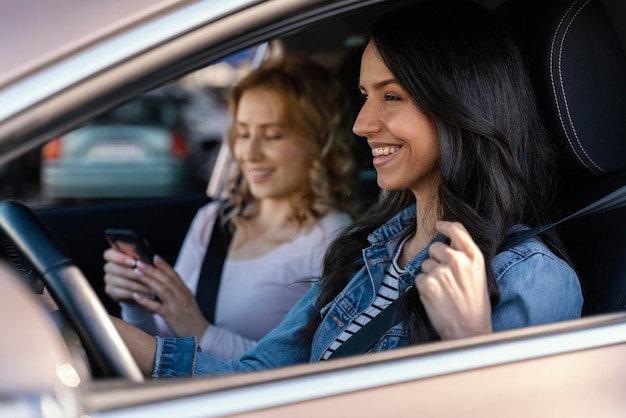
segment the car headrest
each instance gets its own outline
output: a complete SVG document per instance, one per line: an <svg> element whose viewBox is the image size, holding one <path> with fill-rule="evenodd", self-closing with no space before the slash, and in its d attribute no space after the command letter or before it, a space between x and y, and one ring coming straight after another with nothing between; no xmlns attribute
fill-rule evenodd
<svg viewBox="0 0 626 418"><path fill-rule="evenodd" d="M514 0L505 4L497 11L511 27L528 59L529 70L551 134L557 142L557 148L565 154L568 168L592 174L614 174L626 171L626 56L609 18L601 2L597 0L521 1Z"/></svg>

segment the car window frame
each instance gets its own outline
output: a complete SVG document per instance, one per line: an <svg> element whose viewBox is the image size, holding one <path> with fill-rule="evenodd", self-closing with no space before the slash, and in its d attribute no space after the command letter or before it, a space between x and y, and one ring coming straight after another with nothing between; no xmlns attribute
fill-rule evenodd
<svg viewBox="0 0 626 418"><path fill-rule="evenodd" d="M408 384L422 385L444 376L478 373L487 376L501 372L502 368L514 364L548 364L560 356L577 355L611 349L626 342L626 313L616 313L506 331L464 339L444 341L318 363L293 366L272 370L224 376L195 377L190 379L160 380L138 384L122 383L118 386L96 382L95 390L90 393L90 404L104 417L115 417L118 410L127 413L130 407L140 416L167 416L172 413L180 417L195 416L198 410L206 417L233 415L290 405L311 402L318 402L361 391L381 390L389 386ZM485 416L499 416L493 413L488 414L489 408L485 407ZM505 383L515 387L515 381Z"/></svg>

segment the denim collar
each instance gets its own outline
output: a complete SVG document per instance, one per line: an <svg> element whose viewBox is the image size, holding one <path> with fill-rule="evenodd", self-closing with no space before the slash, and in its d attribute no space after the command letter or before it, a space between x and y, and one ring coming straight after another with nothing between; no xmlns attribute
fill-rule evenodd
<svg viewBox="0 0 626 418"><path fill-rule="evenodd" d="M386 256L389 260L393 259L396 252L401 241L410 231L414 231L416 224L416 206L413 204L403 209L382 226L373 232L368 236L368 240L373 248L386 247ZM413 277L421 272L421 265L428 256L428 248L433 242L440 241L448 241L445 236L438 234L435 238L410 261L404 268L406 272L409 276Z"/></svg>
<svg viewBox="0 0 626 418"><path fill-rule="evenodd" d="M416 208L415 203L403 209L383 225L371 233L368 237L368 241L373 245L375 245L395 237L400 234L400 238L404 238L404 234L401 234L415 227L416 223Z"/></svg>

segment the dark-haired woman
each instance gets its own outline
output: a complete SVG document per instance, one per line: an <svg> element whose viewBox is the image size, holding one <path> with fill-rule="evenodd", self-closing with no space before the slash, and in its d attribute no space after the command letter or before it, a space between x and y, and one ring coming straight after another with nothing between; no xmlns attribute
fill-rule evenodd
<svg viewBox="0 0 626 418"><path fill-rule="evenodd" d="M398 297L404 304L404 320L390 329L371 347L361 347L363 351L379 351L442 339L451 339L580 317L583 300L577 274L560 255L556 241L547 235L500 249L509 233L545 222L541 211L548 207L552 185L550 167L552 156L519 51L509 37L486 11L466 3L438 3L412 6L387 13L371 29L371 37L362 57L359 86L365 101L352 130L368 142L383 193L380 203L334 240L325 257L323 279L297 303L282 323L237 361L223 362L197 352L194 339L151 339L131 328L119 329L128 341L135 341L131 348L142 370L154 377L228 373L266 369L327 359Z"/></svg>

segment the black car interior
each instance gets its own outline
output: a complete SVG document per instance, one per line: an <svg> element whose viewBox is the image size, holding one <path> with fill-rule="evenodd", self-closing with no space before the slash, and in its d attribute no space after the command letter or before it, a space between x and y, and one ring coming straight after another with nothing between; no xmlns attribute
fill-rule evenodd
<svg viewBox="0 0 626 418"><path fill-rule="evenodd" d="M205 194L192 194L170 198L155 198L135 199L60 207L34 209L37 214L60 241L93 287L109 313L119 317L120 306L104 293L102 252L109 246L103 232L108 228L132 229L144 236L156 252L173 265L187 230L198 208L210 200Z"/></svg>
<svg viewBox="0 0 626 418"><path fill-rule="evenodd" d="M505 3L498 12L510 22L528 59L528 64L551 135L562 158L559 163L560 179L560 191L556 201L563 217L604 196L626 184L626 125L623 120L626 113L626 59L623 46L601 0L535 1L524 0ZM588 216L562 224L559 228L563 242L582 281L585 300L584 315L626 310L626 208L619 208L597 215Z"/></svg>

